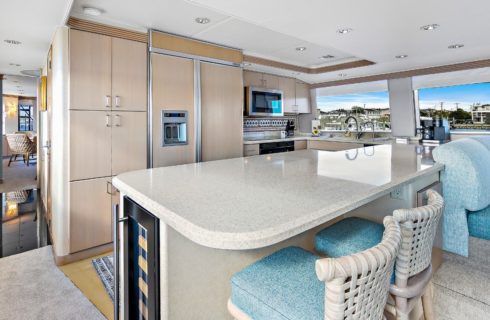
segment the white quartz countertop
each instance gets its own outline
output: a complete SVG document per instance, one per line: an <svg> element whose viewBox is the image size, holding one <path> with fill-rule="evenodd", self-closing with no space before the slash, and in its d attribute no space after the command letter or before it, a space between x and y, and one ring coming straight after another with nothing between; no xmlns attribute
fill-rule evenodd
<svg viewBox="0 0 490 320"><path fill-rule="evenodd" d="M372 144L382 144L391 143L391 138L377 138L373 139L365 138L358 139L339 137L332 137L320 136L316 137L312 136L293 136L295 137L279 138L258 138L244 139L243 144L248 145L253 144L268 143L272 142L289 141L305 141L309 140L320 141L341 142L359 144L363 144L367 143Z"/></svg>
<svg viewBox="0 0 490 320"><path fill-rule="evenodd" d="M203 246L221 249L243 250L263 247L274 244L322 224L336 217L381 197L400 185L411 182L420 177L435 173L443 169L442 165L432 163L422 146L389 144L335 152L308 150L274 154L136 171L122 174L113 179L114 186L164 222L189 239Z"/></svg>

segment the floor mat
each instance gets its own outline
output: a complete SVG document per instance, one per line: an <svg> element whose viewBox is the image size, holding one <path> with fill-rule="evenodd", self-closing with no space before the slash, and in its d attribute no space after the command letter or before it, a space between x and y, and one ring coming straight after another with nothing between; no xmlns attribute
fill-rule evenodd
<svg viewBox="0 0 490 320"><path fill-rule="evenodd" d="M92 263L107 292L114 302L114 276L113 255L103 257L94 259L93 258Z"/></svg>

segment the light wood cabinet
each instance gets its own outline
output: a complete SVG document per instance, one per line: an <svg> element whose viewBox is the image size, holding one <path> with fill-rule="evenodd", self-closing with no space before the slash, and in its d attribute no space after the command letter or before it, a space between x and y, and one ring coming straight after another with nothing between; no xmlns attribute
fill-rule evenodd
<svg viewBox="0 0 490 320"><path fill-rule="evenodd" d="M111 113L102 111L80 111L72 110L70 113L70 181L111 176Z"/></svg>
<svg viewBox="0 0 490 320"><path fill-rule="evenodd" d="M310 96L310 92L309 85L303 82L297 81L296 82L296 99L297 113L310 113L311 111Z"/></svg>
<svg viewBox="0 0 490 320"><path fill-rule="evenodd" d="M245 157L259 155L260 153L260 145L258 144L244 144L243 147L243 156Z"/></svg>
<svg viewBox="0 0 490 320"><path fill-rule="evenodd" d="M112 38L112 110L137 111L147 111L147 49L146 44L138 42L117 38Z"/></svg>
<svg viewBox="0 0 490 320"><path fill-rule="evenodd" d="M70 62L70 109L83 110L111 110L111 92L112 88L111 83L111 38L107 36L74 30L70 30L69 50Z"/></svg>
<svg viewBox="0 0 490 320"><path fill-rule="evenodd" d="M305 140L295 140L294 143L294 151L301 150L307 149L307 141Z"/></svg>
<svg viewBox="0 0 490 320"><path fill-rule="evenodd" d="M284 77L280 77L279 80L279 89L283 91L284 111L284 112L289 113L295 113L297 112L296 101L296 96L295 94L296 90L295 85L296 87L295 79L291 78Z"/></svg>
<svg viewBox="0 0 490 320"><path fill-rule="evenodd" d="M254 87L258 87L260 88L265 86L263 79L263 74L261 73L248 71L244 71L243 74L243 84L245 87L250 86Z"/></svg>
<svg viewBox="0 0 490 320"><path fill-rule="evenodd" d="M263 81L264 85L263 85L265 88L277 90L279 87L279 77L274 75L264 73L263 76Z"/></svg>
<svg viewBox="0 0 490 320"><path fill-rule="evenodd" d="M126 172L146 168L147 156L147 145L146 141L147 133L147 114L144 112L114 112L112 114L112 133L111 137L112 153L112 175L117 175Z"/></svg>
<svg viewBox="0 0 490 320"><path fill-rule="evenodd" d="M202 161L209 161L240 157L242 156L243 129L242 108L243 95L242 72L240 68L224 66L210 63L201 63L201 117L202 135L201 139L202 145Z"/></svg>
<svg viewBox="0 0 490 320"><path fill-rule="evenodd" d="M112 229L111 206L112 196L110 192L110 178L101 178L70 182L70 252L72 253L104 244L112 242Z"/></svg>
<svg viewBox="0 0 490 320"><path fill-rule="evenodd" d="M338 151L354 149L363 147L363 144L358 143L342 142L329 141L313 140L309 140L308 143L308 149L320 150L327 151Z"/></svg>

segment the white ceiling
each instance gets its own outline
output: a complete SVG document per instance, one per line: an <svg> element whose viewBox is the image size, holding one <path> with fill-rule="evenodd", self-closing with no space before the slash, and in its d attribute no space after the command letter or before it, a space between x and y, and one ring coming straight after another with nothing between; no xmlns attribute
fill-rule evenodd
<svg viewBox="0 0 490 320"><path fill-rule="evenodd" d="M1 1L0 8L1 15L0 24L0 74L19 74L23 70L33 70L42 68L54 33L57 27L65 24L65 20L71 7L72 0L51 0L47 1L31 0L22 0L6 1ZM10 45L3 41L7 39L20 41L21 45Z"/></svg>
<svg viewBox="0 0 490 320"><path fill-rule="evenodd" d="M6 75L3 82L3 94L10 95L22 96L33 97L37 96L37 78L33 77L22 76L14 75Z"/></svg>

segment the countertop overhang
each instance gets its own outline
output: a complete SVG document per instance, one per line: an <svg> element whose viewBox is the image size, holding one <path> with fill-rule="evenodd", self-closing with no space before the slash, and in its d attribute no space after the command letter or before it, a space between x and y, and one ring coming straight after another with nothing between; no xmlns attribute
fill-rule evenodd
<svg viewBox="0 0 490 320"><path fill-rule="evenodd" d="M309 150L216 161L136 171L119 175L112 181L115 187L181 234L199 245L218 249L245 250L269 246L292 237L390 193L393 189L443 170L443 166L432 161L422 146L393 144L375 146L336 152Z"/></svg>
<svg viewBox="0 0 490 320"><path fill-rule="evenodd" d="M243 139L243 144L246 145L265 143L287 141L318 141L337 142L359 144L382 144L391 143L391 138L377 138L373 139L365 138L358 139L341 137L314 136L303 136L299 135L301 136L297 136L282 138L269 138L247 139Z"/></svg>

